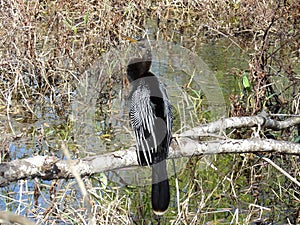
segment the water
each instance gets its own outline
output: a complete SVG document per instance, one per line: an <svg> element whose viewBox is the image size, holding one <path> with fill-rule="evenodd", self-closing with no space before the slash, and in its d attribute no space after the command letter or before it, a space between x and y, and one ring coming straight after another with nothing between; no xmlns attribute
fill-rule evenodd
<svg viewBox="0 0 300 225"><path fill-rule="evenodd" d="M205 43L198 49L199 55L193 53L187 49L173 43L158 41L151 42L153 59L151 70L166 84L168 93L173 106L175 116L173 134L179 133L205 122L211 121L227 115L228 97L235 87L235 82L228 69L239 65L243 58L235 48L228 48L226 53L224 47L225 43ZM126 148L135 144L128 117L128 103L127 98L130 90L130 86L121 81L126 77L126 68L129 58L136 54L136 46L131 46L113 50L97 60L80 82L72 106L72 120L74 124L74 138L76 145L80 147L80 156L101 154L109 151ZM149 168L129 168L106 173L110 180L116 182L120 185L151 185L151 173ZM99 90L103 90L103 82L107 92L114 93L112 100L99 103L103 97ZM186 167L187 159L178 159L176 161L177 173ZM210 161L210 157L206 157L201 167L206 168ZM168 167L170 177L175 174L170 161ZM110 79L120 80L109 87ZM202 114L207 115L202 118L198 116ZM225 58L228 53L230 59ZM204 57L210 52L208 58ZM216 55L219 51L223 54ZM191 93L195 98L190 97Z"/></svg>
<svg viewBox="0 0 300 225"><path fill-rule="evenodd" d="M39 120L31 124L13 122L14 129L21 132L26 126L28 134L24 130L24 136L20 140L9 141L9 159L26 158L36 154L54 154L61 157L59 150L61 137L67 137L74 141L80 156L100 154L117 149L123 149L135 144L128 118L128 106L127 99L130 88L124 81L126 64L134 49L127 49L119 49L107 54L104 59L100 60L86 73L74 94L71 112L67 120L60 120L58 116L48 112L42 115ZM229 104L229 95L241 93L238 84L240 80L234 75L234 71L244 71L248 66L247 57L243 55L240 49L223 39L216 42L207 42L200 45L195 54L180 46L170 43L158 42L153 44L153 64L151 69L167 86L168 93L174 108L175 116L173 133L180 133L204 122L208 122L222 117L226 117ZM34 200L33 194L35 190L34 181L28 179L25 183L21 181L0 189L2 200L0 204L1 209L20 210L28 209L33 210L33 206L28 204ZM134 168L106 173L107 177L117 185L150 185L149 168ZM53 182L37 180L42 195L37 197L39 204L37 210L43 212L51 205L49 189ZM54 189L61 190L61 195L65 195L65 190L72 190L77 192L73 195L80 199L80 193L74 181L70 186L69 181L61 181ZM209 157L203 157L197 164L198 172L208 168L213 160ZM60 202L78 207L82 206L80 202L71 200L66 196ZM181 169L186 169L187 159L177 160L177 172L181 173ZM114 96L111 100L101 94L103 89ZM112 78L114 85L102 87L104 83L109 85L108 78ZM169 176L173 175L173 168L169 165ZM12 201L8 199L19 199L20 202ZM200 114L207 115L200 118ZM71 130L67 130L70 124ZM196 203L193 207L197 208Z"/></svg>
<svg viewBox="0 0 300 225"><path fill-rule="evenodd" d="M173 132L178 133L193 127L200 122L194 107L192 107L192 100L186 92L186 85L189 84L189 88L197 91L202 102L201 110L207 110L212 115L211 119L216 119L226 115L226 108L228 104L228 95L235 87L229 68L240 66L241 58L239 51L235 48L224 50L224 44L222 40L219 42L202 44L197 55L178 45L162 41L152 42L153 62L151 69L166 85L176 115ZM121 149L130 146L134 143L128 118L128 107L127 98L130 87L119 82L114 83L112 90L115 96L110 104L109 113L105 112L100 115L98 114L100 93L103 84L110 76L118 76L121 82L126 75L125 70L128 60L136 50L134 46L124 49L115 49L108 53L91 67L78 85L72 105L72 110L68 120L73 124L73 130L69 132L74 136L75 143L79 146L81 155L100 154L111 149ZM66 129L67 125L65 120L60 121L60 118L50 106L46 107L50 110L43 109L39 106L39 119L33 123L22 123L12 120L13 126L16 132L23 132L25 136L18 140L11 142L9 149L11 159L23 158L43 152L48 153L60 148L59 138L68 131ZM107 133L107 127L109 123L112 128L112 133ZM59 158L59 151L55 153ZM106 108L105 104L99 107Z"/></svg>

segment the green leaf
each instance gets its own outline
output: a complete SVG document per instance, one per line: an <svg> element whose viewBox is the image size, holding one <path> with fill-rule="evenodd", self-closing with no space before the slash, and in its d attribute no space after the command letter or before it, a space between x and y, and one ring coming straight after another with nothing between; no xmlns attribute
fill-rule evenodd
<svg viewBox="0 0 300 225"><path fill-rule="evenodd" d="M87 23L89 18L89 13L87 12L84 17L84 23Z"/></svg>
<svg viewBox="0 0 300 225"><path fill-rule="evenodd" d="M249 89L250 89L250 83L248 79L246 74L244 74L242 78L242 81L244 88Z"/></svg>

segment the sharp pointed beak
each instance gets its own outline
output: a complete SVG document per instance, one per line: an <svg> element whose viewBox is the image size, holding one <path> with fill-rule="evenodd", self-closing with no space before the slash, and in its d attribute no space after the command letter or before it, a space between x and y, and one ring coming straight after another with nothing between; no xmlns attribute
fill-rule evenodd
<svg viewBox="0 0 300 225"><path fill-rule="evenodd" d="M132 38L125 35L122 35L125 39L131 41L129 42L134 42L135 43L139 41L137 40Z"/></svg>

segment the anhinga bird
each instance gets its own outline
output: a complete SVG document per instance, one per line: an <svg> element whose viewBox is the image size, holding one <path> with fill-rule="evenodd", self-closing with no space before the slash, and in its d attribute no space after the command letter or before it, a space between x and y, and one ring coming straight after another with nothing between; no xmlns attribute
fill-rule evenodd
<svg viewBox="0 0 300 225"><path fill-rule="evenodd" d="M166 162L171 138L172 120L173 120L172 107L166 91L165 85L151 72L149 71L152 63L152 56L148 41L142 41L137 43L140 57L131 59L128 64L127 69L127 76L131 85L131 90L129 98L130 102L130 109L129 114L136 141L138 163L142 166L152 166L152 196L151 196L153 212L157 215L161 215L167 210L170 200L170 194Z"/></svg>

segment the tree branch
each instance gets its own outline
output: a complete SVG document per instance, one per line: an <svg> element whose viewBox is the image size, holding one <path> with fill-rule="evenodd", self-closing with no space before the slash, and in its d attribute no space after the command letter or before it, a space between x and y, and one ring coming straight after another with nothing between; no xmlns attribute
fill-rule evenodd
<svg viewBox="0 0 300 225"><path fill-rule="evenodd" d="M260 126L266 128L267 128L278 131L295 125L300 124L300 114L299 117L292 117L284 121L278 121L268 118L263 112L261 115L248 117L234 117L221 119L217 121L201 126L191 129L180 134L180 137L203 136L204 134L211 133L215 133L224 131L229 128L236 128L249 127Z"/></svg>
<svg viewBox="0 0 300 225"><path fill-rule="evenodd" d="M178 158L214 154L237 153L264 152L273 152L289 154L300 154L300 144L284 141L280 141L269 139L259 139L259 138L243 140L235 140L231 139L208 141L198 141L186 137L188 134L192 136L208 133L217 132L223 129L235 127L254 126L258 124L275 128L285 128L300 123L300 118L294 118L280 122L272 120L266 120L260 116L246 117L222 119L204 126L193 128L192 130L185 132L172 142L169 153L169 158ZM68 178L73 178L73 175L66 161L52 156L36 156L26 159L20 159L0 164L0 186L5 186L14 181L25 179L38 177L46 180ZM78 159L72 161L75 168L78 172L80 176L89 176L96 173L129 167L138 166L136 158L135 147L131 148L95 156Z"/></svg>
<svg viewBox="0 0 300 225"><path fill-rule="evenodd" d="M0 211L0 222L1 224L8 223L16 223L26 225L34 225L36 224L30 221L30 220L25 217L15 214L11 212L5 211Z"/></svg>
<svg viewBox="0 0 300 225"><path fill-rule="evenodd" d="M263 152L274 152L290 154L300 154L300 144L283 141L278 141L269 139L265 140L261 139L239 140L226 140L218 141L200 142L183 137L178 139L177 142L173 141L168 158L179 158L213 154L236 153ZM0 164L0 186L6 186L11 182L23 179L38 177L46 180L68 178L74 178L66 161L50 156L36 156L28 159L22 159ZM73 160L74 166L75 168L81 176L89 176L96 173L129 167L138 166L136 158L135 148L131 146L131 148L101 155Z"/></svg>

